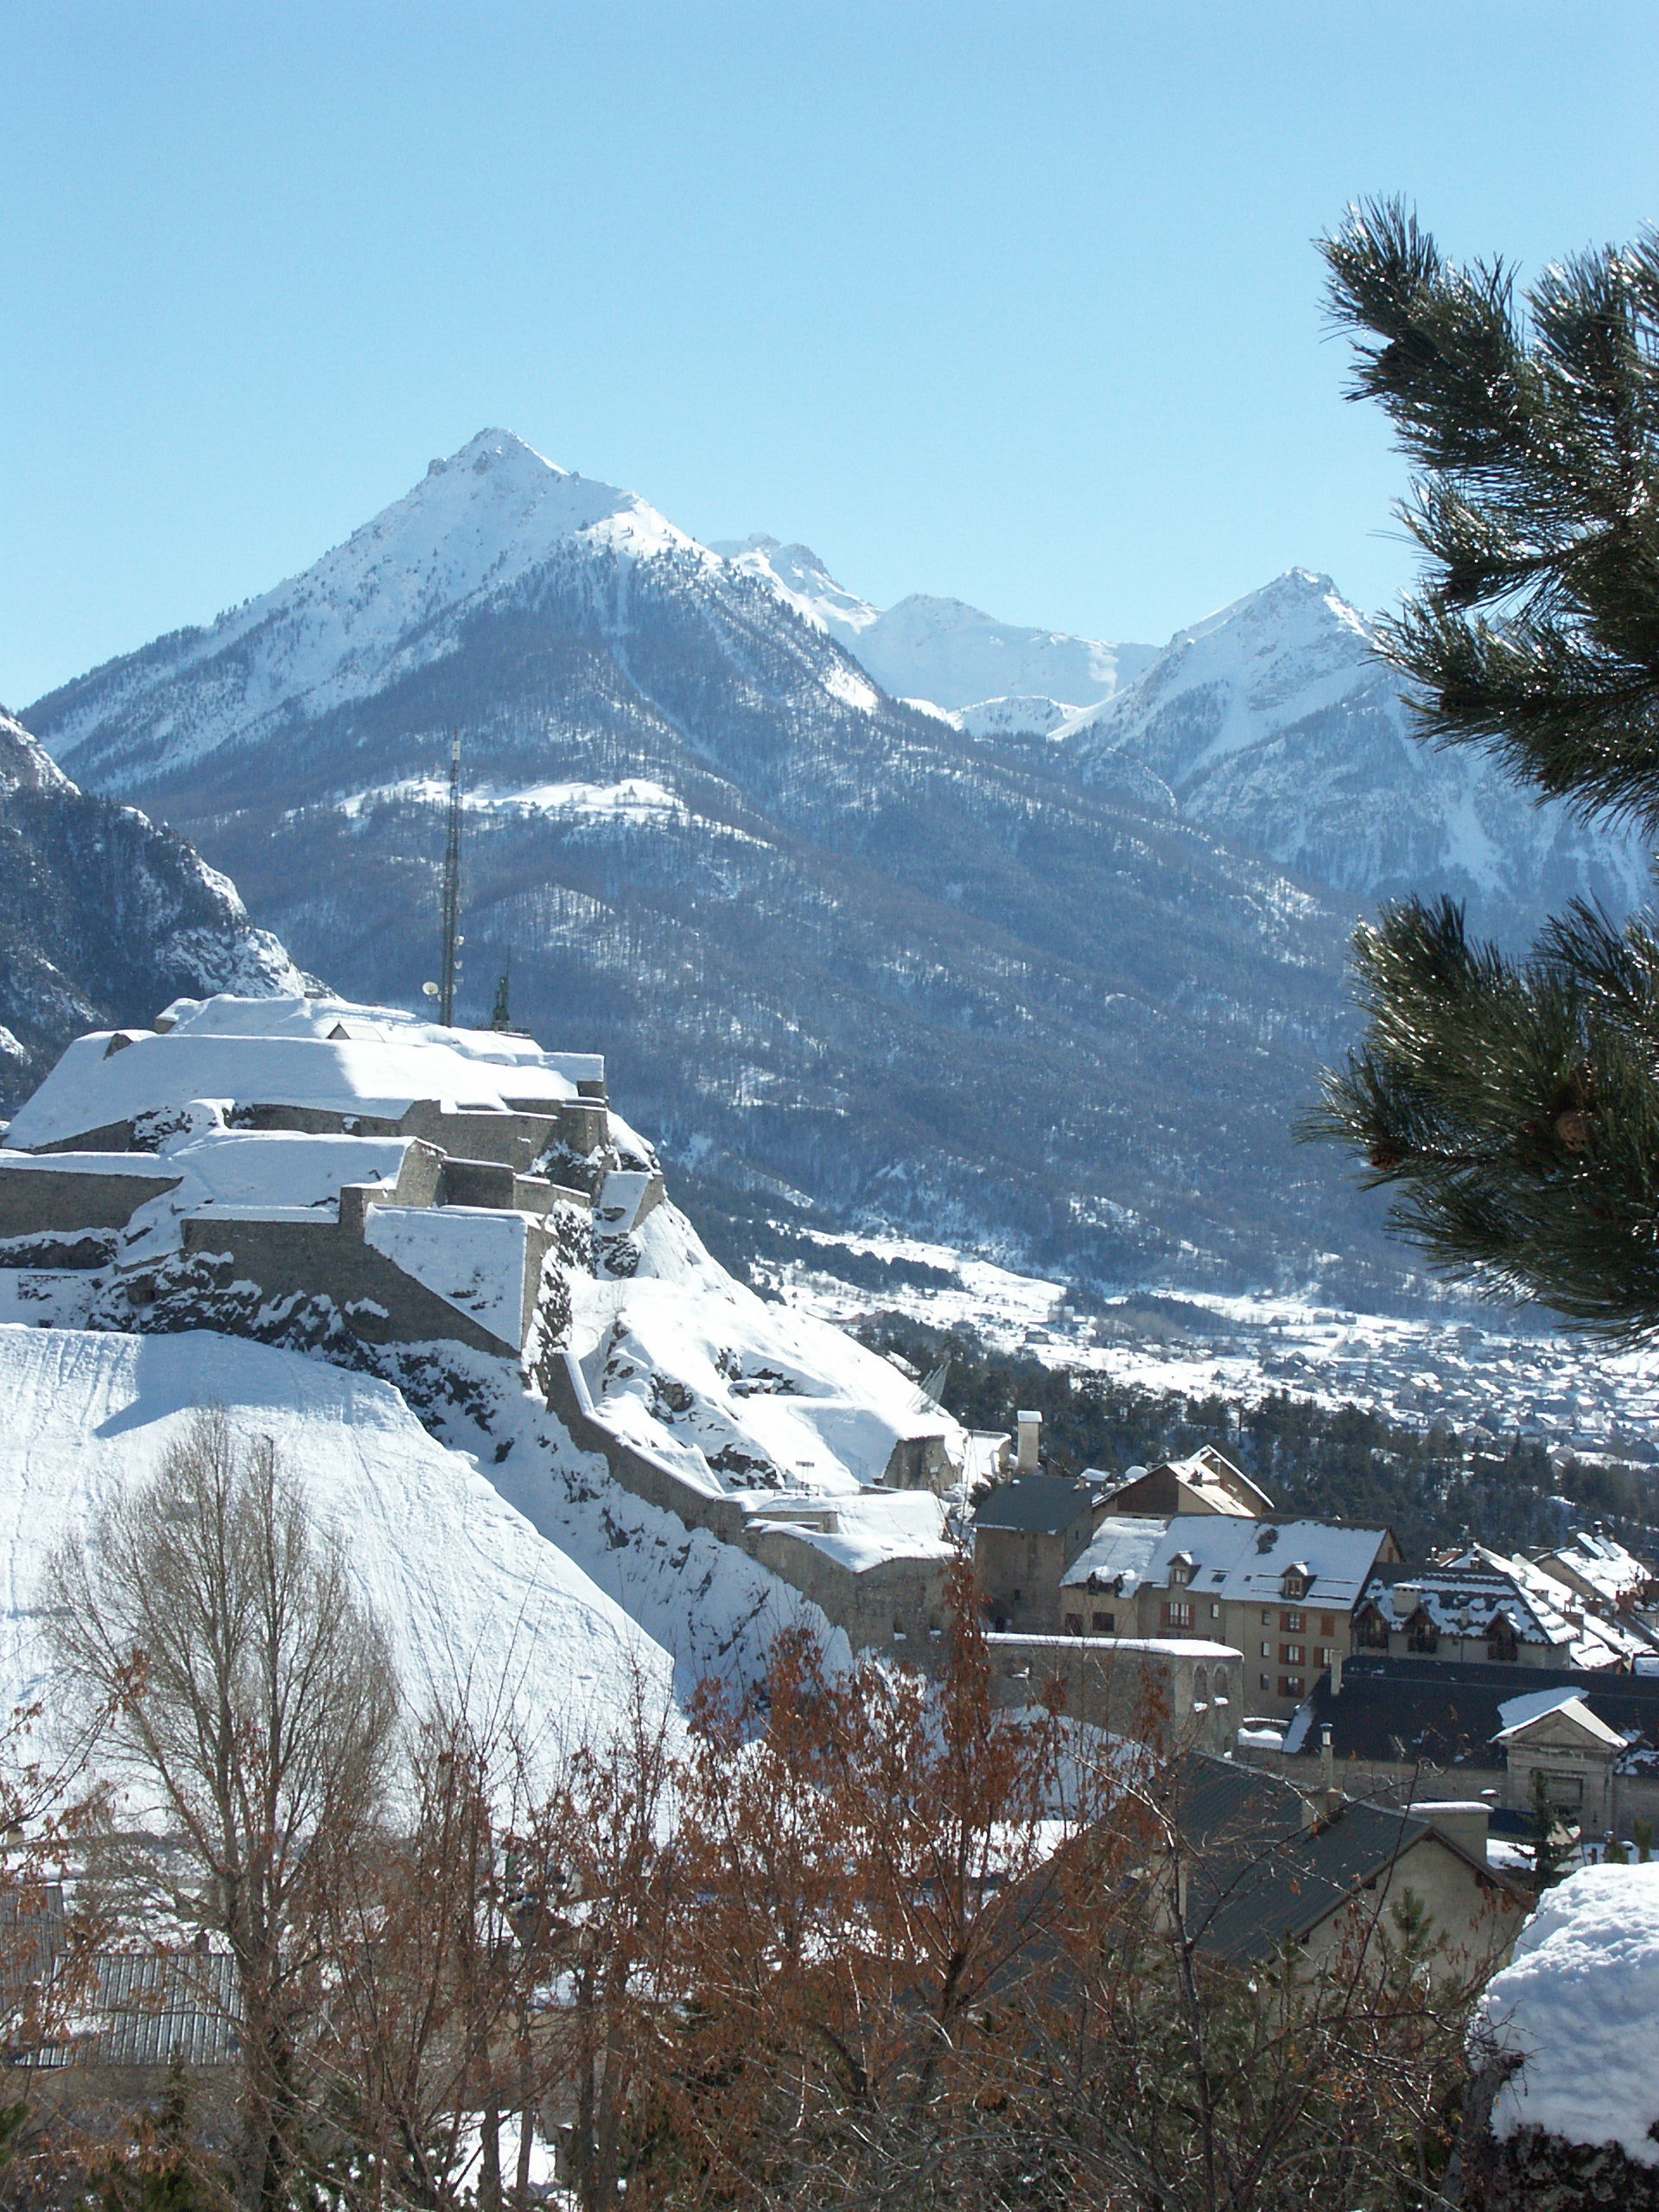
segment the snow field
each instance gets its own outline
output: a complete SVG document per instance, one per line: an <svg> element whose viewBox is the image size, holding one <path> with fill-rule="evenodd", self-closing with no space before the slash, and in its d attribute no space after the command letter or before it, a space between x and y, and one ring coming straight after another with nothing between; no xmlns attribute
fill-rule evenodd
<svg viewBox="0 0 1659 2212"><path fill-rule="evenodd" d="M0 1440L0 1692L12 1706L32 1701L46 1687L35 1627L40 1580L48 1550L64 1535L87 1533L102 1506L149 1477L201 1404L222 1404L239 1435L271 1438L319 1526L339 1535L355 1586L389 1632L406 1699L415 1709L434 1699L512 1709L546 1757L584 1737L604 1740L623 1725L636 1682L658 1699L672 1695L669 1654L483 1475L472 1456L433 1440L390 1385L275 1350L206 1332L143 1338L0 1325L0 1394L10 1415Z"/></svg>

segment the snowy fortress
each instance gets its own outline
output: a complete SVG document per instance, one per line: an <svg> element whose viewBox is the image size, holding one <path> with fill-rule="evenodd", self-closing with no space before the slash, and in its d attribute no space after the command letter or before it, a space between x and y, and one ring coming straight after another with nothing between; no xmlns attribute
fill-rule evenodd
<svg viewBox="0 0 1659 2212"><path fill-rule="evenodd" d="M833 1331L767 1307L715 1268L666 1196L652 1148L610 1111L600 1058L543 1051L528 1037L435 1027L402 1013L321 998L177 1001L148 1032L124 1030L81 1037L20 1111L0 1147L0 1319L145 1334L210 1330L301 1351L396 1382L426 1420L441 1422L461 1405L489 1438L488 1404L527 1387L562 1426L569 1448L647 1502L741 1548L818 1606L854 1644L900 1646L924 1660L944 1624L943 1586L952 1558L938 1494L960 1471L961 1432L892 1367Z"/></svg>

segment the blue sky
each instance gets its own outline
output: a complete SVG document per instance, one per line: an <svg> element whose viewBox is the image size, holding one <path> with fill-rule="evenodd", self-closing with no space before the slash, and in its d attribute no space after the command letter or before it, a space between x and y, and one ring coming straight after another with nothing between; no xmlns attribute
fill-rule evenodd
<svg viewBox="0 0 1659 2212"><path fill-rule="evenodd" d="M16 708L89 665L257 592L308 563L486 423L509 426L560 463L634 487L705 539L765 529L811 543L843 582L883 604L913 589L962 596L1007 619L1153 641L1295 563L1326 569L1364 607L1388 601L1412 568L1388 512L1405 480L1377 418L1342 401L1344 350L1325 334L1313 238L1356 195L1403 191L1452 251L1503 251L1527 267L1659 219L1659 9L1618 4L1216 0L1207 6L592 0L587 5L0 0L6 151L1 169L0 697Z"/></svg>

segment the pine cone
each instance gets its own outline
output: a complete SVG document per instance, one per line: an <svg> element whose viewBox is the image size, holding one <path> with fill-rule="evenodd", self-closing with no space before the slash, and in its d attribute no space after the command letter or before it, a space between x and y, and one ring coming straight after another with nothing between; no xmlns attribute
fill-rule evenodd
<svg viewBox="0 0 1659 2212"><path fill-rule="evenodd" d="M1583 1109L1574 1108L1557 1115L1553 1126L1555 1137L1564 1148L1573 1154L1585 1152L1592 1140L1595 1128L1595 1116Z"/></svg>

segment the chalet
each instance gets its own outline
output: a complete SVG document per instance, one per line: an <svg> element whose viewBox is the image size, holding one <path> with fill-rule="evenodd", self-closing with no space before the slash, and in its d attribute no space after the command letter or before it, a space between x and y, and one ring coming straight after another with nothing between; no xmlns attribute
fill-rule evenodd
<svg viewBox="0 0 1659 2212"><path fill-rule="evenodd" d="M1214 1511L1169 1518L1110 1514L1060 1577L1061 1628L1072 1634L1208 1637L1240 1650L1245 1658L1244 1694L1252 1711L1286 1715L1294 1713L1321 1670L1340 1663L1351 1647L1355 1610L1380 1564L1400 1560L1399 1547L1387 1529L1338 1527L1313 1521L1260 1521L1240 1515Z"/></svg>
<svg viewBox="0 0 1659 2212"><path fill-rule="evenodd" d="M1039 1474L1018 1474L988 1494L976 1509L974 1520L974 1560L983 1605L994 1631L1042 1636L1060 1632L1060 1580L1070 1563L1084 1549L1107 1509L1097 1489L1087 1482Z"/></svg>

